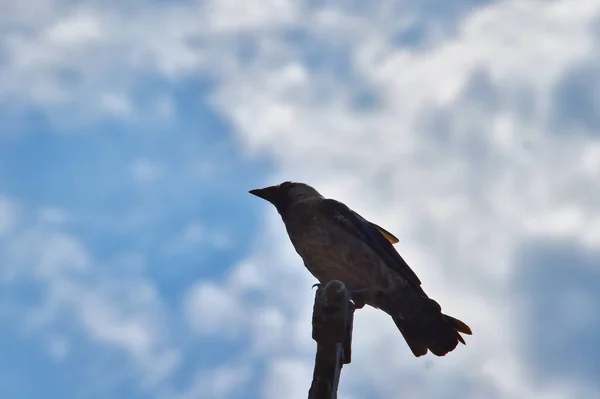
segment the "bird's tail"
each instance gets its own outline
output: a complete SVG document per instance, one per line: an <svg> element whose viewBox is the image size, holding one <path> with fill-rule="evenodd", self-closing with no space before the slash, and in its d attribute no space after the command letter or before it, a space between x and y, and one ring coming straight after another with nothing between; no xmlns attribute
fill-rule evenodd
<svg viewBox="0 0 600 399"><path fill-rule="evenodd" d="M430 298L426 298L427 301L421 313L416 319L410 320L405 320L396 316L392 316L393 320L405 339L413 354L417 357L424 356L429 349L435 356L443 356L455 349L459 342L466 344L460 333L471 335L472 333L470 327L463 322L453 317L443 314L438 303Z"/></svg>

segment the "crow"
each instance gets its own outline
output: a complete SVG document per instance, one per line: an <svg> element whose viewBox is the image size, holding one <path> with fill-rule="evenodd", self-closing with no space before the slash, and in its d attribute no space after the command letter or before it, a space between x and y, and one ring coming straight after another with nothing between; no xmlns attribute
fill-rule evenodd
<svg viewBox="0 0 600 399"><path fill-rule="evenodd" d="M316 189L305 183L287 181L280 184L250 191L248 192L271 203L281 216L291 242L310 273L323 285L334 279L342 281L350 292L356 309L369 305L390 315L415 357L423 356L429 351L437 356L443 356L455 349L459 342L466 344L460 333L471 335L472 331L464 322L442 313L440 305L426 295L417 276L392 245L399 241L392 233L364 218L339 201L323 197Z"/></svg>

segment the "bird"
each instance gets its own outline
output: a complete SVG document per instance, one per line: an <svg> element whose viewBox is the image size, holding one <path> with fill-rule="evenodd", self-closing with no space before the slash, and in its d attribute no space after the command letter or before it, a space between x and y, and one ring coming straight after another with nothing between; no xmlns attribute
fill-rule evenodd
<svg viewBox="0 0 600 399"><path fill-rule="evenodd" d="M310 185L301 182L285 181L280 184L252 190L248 192L270 203L276 208L284 224L291 243L310 273L319 281L318 285L334 280L342 281L349 291L356 310L368 305L389 314L414 356L418 358L430 352L439 357L444 356L455 349L459 343L467 345L461 334L472 335L471 328L461 320L442 313L441 306L424 292L419 278L393 246L400 240L387 230L363 217L343 203L331 198L326 198Z"/></svg>

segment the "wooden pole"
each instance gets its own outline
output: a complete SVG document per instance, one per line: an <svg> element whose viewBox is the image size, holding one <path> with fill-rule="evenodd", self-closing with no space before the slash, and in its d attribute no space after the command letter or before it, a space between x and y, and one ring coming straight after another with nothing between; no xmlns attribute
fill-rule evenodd
<svg viewBox="0 0 600 399"><path fill-rule="evenodd" d="M312 320L312 338L317 342L317 348L312 382L307 399L337 399L337 393L342 366L351 362L351 345L353 324L354 306L350 299L350 295L342 281L334 280L324 285L319 285L315 295Z"/></svg>

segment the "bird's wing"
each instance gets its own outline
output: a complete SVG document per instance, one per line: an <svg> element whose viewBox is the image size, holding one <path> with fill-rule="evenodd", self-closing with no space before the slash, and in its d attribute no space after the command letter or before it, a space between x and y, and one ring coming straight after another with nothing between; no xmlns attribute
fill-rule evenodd
<svg viewBox="0 0 600 399"><path fill-rule="evenodd" d="M399 239L393 235L393 234L386 230L382 227L372 222L368 222L372 225L379 230L379 231L391 244L395 244L399 242Z"/></svg>
<svg viewBox="0 0 600 399"><path fill-rule="evenodd" d="M421 287L421 282L414 272L400 255L394 248L391 242L386 239L377 226L368 221L341 202L331 199L325 199L320 202L321 211L344 227L346 231L358 237L373 249L384 261L390 268L401 274L416 291L424 295Z"/></svg>

